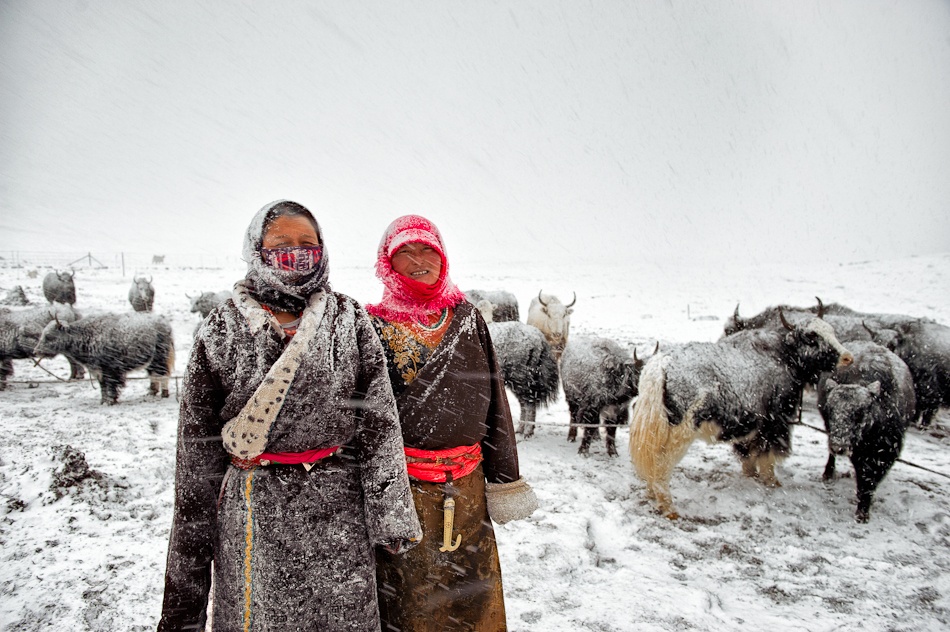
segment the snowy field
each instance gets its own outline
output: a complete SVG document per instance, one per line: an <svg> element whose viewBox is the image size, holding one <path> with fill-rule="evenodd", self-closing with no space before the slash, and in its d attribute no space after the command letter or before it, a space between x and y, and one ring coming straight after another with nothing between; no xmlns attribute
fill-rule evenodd
<svg viewBox="0 0 950 632"><path fill-rule="evenodd" d="M651 512L628 458L626 427L618 431L619 458L607 458L602 441L583 459L566 439L568 414L563 398L539 412L537 436L520 444L522 471L535 488L542 507L529 520L497 527L511 631L559 632L780 630L884 632L950 629L950 479L898 462L879 488L868 525L854 523L854 481L849 475L826 485L820 480L827 453L824 435L804 426L794 429L793 455L776 469L783 487L771 490L741 476L739 465L726 446L695 443L672 477L672 491L682 518L674 523ZM60 383L26 361L16 361L13 382L0 400L0 630L151 630L160 612L166 540L171 518L177 388L168 400L149 398L146 380L131 380L115 407L101 407L99 390L88 382ZM777 302L811 306L816 295L860 310L904 313L950 323L950 254L844 265L666 266L659 264L543 267L530 265L453 268L453 276L463 289L507 289L519 296L523 320L531 297L542 288L567 300L578 293L571 332L606 335L649 355L655 344L715 339L738 302L745 316ZM197 315L190 313L186 293L229 288L242 269L190 269L156 266L150 270L156 289L155 309L171 319L177 350L176 374L186 366ZM115 268L77 270L78 309L125 311L131 278ZM909 431L902 459L950 475L950 415L943 409L934 429ZM377 299L381 290L368 267L331 269L333 287L364 302ZM0 296L20 284L34 303L41 303L40 280L27 277L28 268L0 268ZM806 395L803 423L821 427L812 395ZM68 376L67 364L60 357L43 363L53 374ZM851 467L843 458L839 473Z"/></svg>

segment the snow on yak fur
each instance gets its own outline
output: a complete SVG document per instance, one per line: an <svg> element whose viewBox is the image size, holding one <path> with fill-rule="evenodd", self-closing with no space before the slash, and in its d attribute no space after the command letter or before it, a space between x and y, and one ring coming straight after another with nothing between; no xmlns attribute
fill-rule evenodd
<svg viewBox="0 0 950 632"><path fill-rule="evenodd" d="M53 303L62 303L72 305L76 302L76 294L74 280L74 273L54 271L47 274L44 278L42 285L44 295L48 302Z"/></svg>
<svg viewBox="0 0 950 632"><path fill-rule="evenodd" d="M128 295L128 299L135 312L151 312L153 307L154 299L154 291L151 278L147 279L143 277L135 277Z"/></svg>
<svg viewBox="0 0 950 632"><path fill-rule="evenodd" d="M224 289L223 291L215 292L206 291L194 297L188 296L191 302L191 307L190 311L193 313L199 313L202 319L206 318L210 313L218 304L222 303L232 296L232 292Z"/></svg>
<svg viewBox="0 0 950 632"><path fill-rule="evenodd" d="M790 426L805 384L816 382L821 371L831 370L838 364L850 364L854 359L837 339L831 326L818 318L793 326L782 318L784 329L780 331L769 329L743 331L713 343L688 343L669 352L654 355L642 372L630 435L630 455L637 474L646 482L648 498L655 501L658 511L671 518L677 518L669 488L672 471L697 436L732 444L741 461L744 475L758 477L765 485L778 486L774 471L775 462L786 455L790 448Z"/></svg>
<svg viewBox="0 0 950 632"><path fill-rule="evenodd" d="M603 416L606 432L606 448L609 456L617 456L615 438L617 425L624 425L628 423L630 402L637 396L639 375L645 361L631 354L613 340L599 337L573 338L567 345L560 360L561 380L571 419L568 440L575 441L578 425L583 425L583 437L578 453L587 456L592 441L599 436L599 422Z"/></svg>
<svg viewBox="0 0 950 632"><path fill-rule="evenodd" d="M0 390L5 389L7 378L13 375L12 360L32 358L35 347L45 326L54 319L58 319L62 322L74 322L80 317L70 305L58 303L50 305L22 310L11 311L0 315ZM70 379L81 379L85 373L81 365L69 359L71 370Z"/></svg>
<svg viewBox="0 0 950 632"><path fill-rule="evenodd" d="M559 360L568 340L571 313L576 302L576 294L570 304L564 305L556 296L547 294L542 291L530 302L527 323L539 329L548 341L555 355L555 359Z"/></svg>
<svg viewBox="0 0 950 632"><path fill-rule="evenodd" d="M840 304L823 305L819 298L816 308L791 308L784 312L781 307L773 307L749 318L741 318L737 309L725 326L725 333L760 328L781 328L780 310L791 323L803 322L814 316L816 312L833 327L839 340L846 343L852 341L873 341L893 351L906 363L913 377L917 400L918 424L923 427L928 426L941 406L950 406L950 327L928 320L900 314L859 312Z"/></svg>
<svg viewBox="0 0 950 632"><path fill-rule="evenodd" d="M533 436L537 407L547 405L557 397L559 384L557 363L550 346L543 335L537 328L515 321L488 324L489 330L505 385L516 395L521 411L521 419L517 432L521 433L527 438Z"/></svg>
<svg viewBox="0 0 950 632"><path fill-rule="evenodd" d="M950 406L950 327L931 321L915 319L894 325L893 330L873 331L875 341L884 345L902 359L909 369L912 376L916 397L919 416L917 423L923 427L930 426L940 406Z"/></svg>
<svg viewBox="0 0 950 632"><path fill-rule="evenodd" d="M486 322L500 322L519 321L520 317L518 301L514 294L506 291L499 291L481 290L473 289L465 292L467 300L477 307L482 300L487 301L491 308L491 318L486 318Z"/></svg>
<svg viewBox="0 0 950 632"><path fill-rule="evenodd" d="M150 394L156 394L161 390L162 397L168 397L168 377L172 372L174 364L174 347L171 327L165 319L157 315L135 312L124 314L104 314L83 318L73 323L63 323L55 320L46 325L35 350L36 355L46 357L61 353L85 366L98 378L101 389L101 403L116 404L119 390L124 386L126 373L144 367L150 378Z"/></svg>
<svg viewBox="0 0 950 632"><path fill-rule="evenodd" d="M855 518L858 522L867 522L874 492L901 452L905 430L915 417L915 394L910 370L898 356L875 343L858 341L851 344L850 348L854 355L854 364L822 374L818 389L818 406L828 433L829 454L823 477L827 481L834 477L836 455L847 455L850 459L855 471L857 502Z"/></svg>

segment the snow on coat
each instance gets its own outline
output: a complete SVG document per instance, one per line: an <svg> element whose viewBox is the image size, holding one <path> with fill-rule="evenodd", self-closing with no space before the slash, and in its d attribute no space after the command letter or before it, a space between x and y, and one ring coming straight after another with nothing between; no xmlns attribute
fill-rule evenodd
<svg viewBox="0 0 950 632"><path fill-rule="evenodd" d="M363 309L348 297L330 292L319 333L301 362L268 438L267 452L297 452L343 445L339 453L318 461L308 473L302 466L275 465L244 470L231 466L221 440L221 427L244 407L284 348L283 333L262 311L250 320L229 300L214 310L199 330L188 366L180 412L175 511L169 547L161 631L203 625L214 560L214 630L242 629L250 621L254 630L378 630L379 620L376 598L374 545L418 537L421 532L410 494L396 409L379 341Z"/></svg>

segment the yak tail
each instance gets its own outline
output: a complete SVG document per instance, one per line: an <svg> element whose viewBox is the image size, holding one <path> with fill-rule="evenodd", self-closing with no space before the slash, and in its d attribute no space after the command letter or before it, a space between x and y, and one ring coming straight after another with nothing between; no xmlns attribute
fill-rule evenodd
<svg viewBox="0 0 950 632"><path fill-rule="evenodd" d="M169 376L174 375L174 368L176 357L174 344L172 340L169 340L169 345L166 360L166 364Z"/></svg>
<svg viewBox="0 0 950 632"><path fill-rule="evenodd" d="M645 366L639 380L639 396L633 411L629 440L629 451L632 463L638 476L646 483L648 498L656 503L657 509L667 517L675 520L678 516L673 506L669 485L673 469L685 455L695 437L695 432L688 420L675 425L671 424L664 400L668 356L660 353L653 356Z"/></svg>

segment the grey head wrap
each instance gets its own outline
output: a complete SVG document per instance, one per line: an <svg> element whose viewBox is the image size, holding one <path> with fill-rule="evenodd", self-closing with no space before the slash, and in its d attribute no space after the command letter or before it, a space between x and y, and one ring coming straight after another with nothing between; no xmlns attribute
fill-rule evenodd
<svg viewBox="0 0 950 632"><path fill-rule="evenodd" d="M243 249L243 259L248 263L248 272L243 283L253 298L262 304L279 311L300 312L308 305L309 298L320 289L329 290L328 277L328 252L321 228L312 213L304 206L288 200L277 200L262 207L251 220L245 235ZM304 215L311 219L315 225L322 249L322 256L319 265L311 271L303 273L281 270L271 267L262 259L261 252L265 224L280 211L291 210L293 215Z"/></svg>

